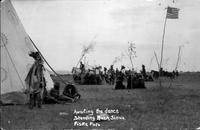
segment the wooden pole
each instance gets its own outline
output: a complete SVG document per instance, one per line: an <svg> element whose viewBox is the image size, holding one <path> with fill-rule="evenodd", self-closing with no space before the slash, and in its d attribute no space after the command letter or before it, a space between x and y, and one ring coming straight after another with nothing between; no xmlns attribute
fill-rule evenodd
<svg viewBox="0 0 200 130"><path fill-rule="evenodd" d="M132 58L133 57L129 56L131 62L132 68L133 71L133 63Z"/></svg>
<svg viewBox="0 0 200 130"><path fill-rule="evenodd" d="M149 67L149 71L151 71L151 68L152 62L154 58L154 57L153 55L150 61Z"/></svg>
<svg viewBox="0 0 200 130"><path fill-rule="evenodd" d="M181 46L179 46L179 48L177 60L175 68L175 72L177 70L180 59Z"/></svg>
<svg viewBox="0 0 200 130"><path fill-rule="evenodd" d="M165 34L166 26L167 18L167 14L165 18L165 19L163 32L162 41L161 54L160 64L159 69L160 69L161 69L162 65L163 58L163 54L164 50L163 51L164 46L164 42ZM160 70L159 70L159 71L160 71Z"/></svg>
<svg viewBox="0 0 200 130"><path fill-rule="evenodd" d="M155 55L158 67L159 70L159 64L157 55L155 51L154 50L154 55Z"/></svg>
<svg viewBox="0 0 200 130"><path fill-rule="evenodd" d="M58 77L65 85L72 84L72 83L68 81L63 79L50 65L44 57L40 51L30 37L29 35L29 39L30 39L32 44L36 49L39 53L41 57L48 66L54 73L54 75L55 73ZM67 83L66 84L66 82L67 82Z"/></svg>
<svg viewBox="0 0 200 130"><path fill-rule="evenodd" d="M78 65L86 54L84 51L83 53L78 61L77 65L76 63L76 67L77 69ZM96 39L97 35L98 34L96 34L89 43L92 44L92 42Z"/></svg>
<svg viewBox="0 0 200 130"><path fill-rule="evenodd" d="M85 55L86 54L82 54L82 55L77 64L76 63L76 67L77 69L78 65L81 61Z"/></svg>
<svg viewBox="0 0 200 130"><path fill-rule="evenodd" d="M167 11L166 14L165 19L163 32L162 41L161 54L161 56L159 68L159 86L161 87L162 86L161 79L161 70L162 66L163 54L164 42L165 34L167 19Z"/></svg>

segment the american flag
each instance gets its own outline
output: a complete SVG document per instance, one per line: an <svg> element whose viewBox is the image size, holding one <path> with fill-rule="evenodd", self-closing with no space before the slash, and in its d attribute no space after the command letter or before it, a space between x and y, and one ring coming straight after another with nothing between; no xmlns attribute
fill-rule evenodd
<svg viewBox="0 0 200 130"><path fill-rule="evenodd" d="M170 19L178 19L179 11L179 9L177 8L172 7L168 7L167 10L167 18Z"/></svg>

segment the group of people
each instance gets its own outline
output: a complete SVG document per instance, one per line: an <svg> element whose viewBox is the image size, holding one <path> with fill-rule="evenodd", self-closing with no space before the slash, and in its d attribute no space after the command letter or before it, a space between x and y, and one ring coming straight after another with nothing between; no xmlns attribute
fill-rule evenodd
<svg viewBox="0 0 200 130"><path fill-rule="evenodd" d="M80 73L74 75L74 79L77 80L77 79L82 80L82 84L101 84L103 81L108 84L112 85L116 84L116 88L122 88L120 87L118 86L124 86L119 84L122 84L124 80L125 79L129 80L128 79L131 73L132 77L136 77L134 78L139 79L139 77L144 80L149 79L149 77L146 72L145 67L146 66L142 65L142 69L140 74L139 74L134 71L130 70L126 70L125 66L122 65L120 69L120 71L118 68L114 69L114 65L110 65L109 69L108 70L105 66L103 69L103 71L101 66L96 67L92 69L85 69L85 65L81 62L80 63ZM152 77L151 79L153 80ZM125 87L121 87L123 88ZM141 76L138 76L139 75Z"/></svg>
<svg viewBox="0 0 200 130"><path fill-rule="evenodd" d="M70 84L66 85L64 88L63 92L61 92L60 90L60 85L57 81L54 85L54 86L49 92L45 91L44 96L44 100L43 98L44 103L49 104L57 103L64 104L70 102L74 102L78 100L78 98L79 100L81 96L78 92L74 85ZM60 95L60 91L61 93Z"/></svg>
<svg viewBox="0 0 200 130"><path fill-rule="evenodd" d="M130 70L126 70L126 67L122 65L120 69L120 71L117 67L114 71L113 66L112 64L108 70L107 69L105 66L104 69L103 75L105 82L106 80L106 83L113 85L114 85L114 83L116 84L116 88L120 87L118 86L124 86L119 84L122 84L125 79L128 80L129 76L132 75L132 77L138 77L136 78L140 77L140 78L145 80L148 75L146 73L145 67L146 66L142 65L142 69L140 74L135 72L136 71ZM121 88L126 88L124 87L123 87Z"/></svg>
<svg viewBox="0 0 200 130"><path fill-rule="evenodd" d="M126 71L124 66L121 66L121 70L119 72L117 69L116 74L116 78L115 89L126 89L141 88L146 88L144 83L145 79L146 72L144 64L142 67L143 67L140 74L130 70ZM125 78L127 83L126 86L124 84Z"/></svg>
<svg viewBox="0 0 200 130"><path fill-rule="evenodd" d="M113 65L111 65L108 69L105 67L104 66L103 71L101 66L86 70L84 65L81 61L80 66L81 73L79 74L81 75L84 75L82 79L84 82L84 84L101 84L103 81L108 84L112 85L116 84L116 88L132 88L132 86L143 86L144 88L144 85L141 85L143 81L153 81L159 77L159 75L168 77L172 79L178 76L179 75L178 71L169 72L167 71L161 70L161 71L160 75L158 71L152 71L148 73L146 72L145 65L142 65L142 69L141 69L140 73L138 73L132 70L126 70L125 66L122 65L120 71L117 67L115 70ZM127 81L127 87L120 85L125 78ZM129 85L135 83L137 85ZM79 76L79 77L80 78L82 76ZM120 86L122 87L119 87Z"/></svg>
<svg viewBox="0 0 200 130"><path fill-rule="evenodd" d="M86 69L84 64L81 62L80 61L80 66L79 68L75 68L75 66L72 70L73 78L76 83L83 84L102 84L102 70L101 72L102 67L100 66L89 69Z"/></svg>
<svg viewBox="0 0 200 130"><path fill-rule="evenodd" d="M43 60L39 52L32 52L28 55L34 59L34 62L30 69L28 74L25 80L28 90L30 102L29 100L29 107L32 108L37 105L39 109L43 103L59 103L74 102L81 97L77 90L75 86L71 84L65 84L64 90L63 91L61 95L60 92L60 85L59 83L55 83L53 88L48 92L46 89L46 81L43 73L44 71ZM101 84L103 80L104 81L109 84L112 85L116 84L115 85L115 89L123 89L128 88L126 89L139 88L145 88L144 80L149 79L149 75L147 75L146 70L144 65L142 65L142 68L141 73L137 73L134 71L130 70L126 70L125 66L122 65L120 71L117 67L115 70L112 64L108 70L105 66L102 71L102 66L94 67L96 68L86 70L84 65L81 61L80 63L80 73L78 74L78 78L79 78L86 84ZM164 75L168 74L167 75L171 76L171 72L170 74L165 72L166 71L161 71L163 76ZM178 75L178 73L173 71L172 75ZM124 84L125 78L127 82L127 86L124 85ZM154 72L153 74L158 74Z"/></svg>
<svg viewBox="0 0 200 130"><path fill-rule="evenodd" d="M174 79L178 77L179 75L179 74L178 70L174 70L171 72L165 70L164 71L162 67L160 70L160 73L159 71L151 70L152 76L154 79L158 79L160 77L158 76L167 77L171 79Z"/></svg>
<svg viewBox="0 0 200 130"><path fill-rule="evenodd" d="M70 84L66 84L64 88L64 90L61 95L60 92L60 85L59 83L55 83L53 88L49 91L47 91L46 86L46 81L44 75L44 71L43 60L39 52L32 52L28 55L34 59L34 62L29 71L27 76L25 80L28 89L27 91L29 95L29 107L31 110L34 106L38 106L36 107L41 108L42 104L47 103L60 103L73 102L80 98L80 95L74 85Z"/></svg>

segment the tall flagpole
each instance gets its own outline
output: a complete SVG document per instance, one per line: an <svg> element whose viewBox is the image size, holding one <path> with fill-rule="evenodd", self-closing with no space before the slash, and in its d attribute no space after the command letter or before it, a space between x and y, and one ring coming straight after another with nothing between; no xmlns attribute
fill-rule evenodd
<svg viewBox="0 0 200 130"><path fill-rule="evenodd" d="M159 67L159 71L158 69L159 73L159 86L161 87L162 86L161 79L161 70L162 66L163 54L164 42L165 34L167 19L167 11L166 14L165 19L163 32L162 41L161 53L161 57Z"/></svg>
<svg viewBox="0 0 200 130"><path fill-rule="evenodd" d="M164 25L163 33L162 40L161 54L160 64L159 69L159 73L162 66L163 54L164 43L165 33L166 27L167 17L167 13L166 15Z"/></svg>

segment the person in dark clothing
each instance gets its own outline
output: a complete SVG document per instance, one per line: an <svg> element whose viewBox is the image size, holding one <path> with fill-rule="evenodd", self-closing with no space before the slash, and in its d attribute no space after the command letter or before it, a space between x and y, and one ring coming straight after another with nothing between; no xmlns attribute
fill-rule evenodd
<svg viewBox="0 0 200 130"><path fill-rule="evenodd" d="M111 65L109 70L108 71L109 83L112 85L114 85L115 77L115 70L113 69L113 65Z"/></svg>
<svg viewBox="0 0 200 130"><path fill-rule="evenodd" d="M76 99L74 100L80 99L81 96L78 92L75 86L71 84L69 84L65 86L63 93L63 95L71 98Z"/></svg>
<svg viewBox="0 0 200 130"><path fill-rule="evenodd" d="M50 91L50 96L54 97L56 100L63 102L70 102L68 101L74 102L74 99L70 97L64 95L60 95L60 87L59 83L55 83L54 88L53 87Z"/></svg>
<svg viewBox="0 0 200 130"><path fill-rule="evenodd" d="M144 65L142 65L142 68L141 73L144 79L148 78L147 77L146 70Z"/></svg>
<svg viewBox="0 0 200 130"><path fill-rule="evenodd" d="M44 91L43 104L63 104L64 102L58 100L50 95L50 93L48 93L48 92L45 87Z"/></svg>
<svg viewBox="0 0 200 130"><path fill-rule="evenodd" d="M103 76L106 83L110 83L109 82L108 72L106 67L104 67L104 69Z"/></svg>
<svg viewBox="0 0 200 130"><path fill-rule="evenodd" d="M54 97L56 99L60 98L59 97L59 86L60 88L59 83L55 83L54 86L55 87L50 90L50 96Z"/></svg>
<svg viewBox="0 0 200 130"><path fill-rule="evenodd" d="M136 73L132 73L128 76L127 85L127 89L133 89L140 88L141 89L146 88L145 85L144 80L141 75L140 75Z"/></svg>
<svg viewBox="0 0 200 130"><path fill-rule="evenodd" d="M174 75L177 77L179 76L179 74L178 70L176 70Z"/></svg>
<svg viewBox="0 0 200 130"><path fill-rule="evenodd" d="M81 61L80 63L80 69L82 74L85 73L85 66Z"/></svg>
<svg viewBox="0 0 200 130"><path fill-rule="evenodd" d="M121 71L120 70L116 76L116 82L115 89L125 89L125 87L123 83L125 75L124 74L122 71L124 68L121 68Z"/></svg>
<svg viewBox="0 0 200 130"><path fill-rule="evenodd" d="M131 71L128 75L127 84L127 89L131 89L135 87L134 86L135 77L132 73Z"/></svg>

